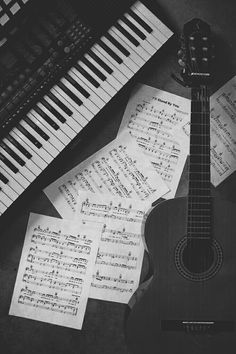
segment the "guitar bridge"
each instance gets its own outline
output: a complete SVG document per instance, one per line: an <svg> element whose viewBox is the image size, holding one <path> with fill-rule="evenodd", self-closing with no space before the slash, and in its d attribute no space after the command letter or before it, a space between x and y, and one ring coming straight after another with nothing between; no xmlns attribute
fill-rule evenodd
<svg viewBox="0 0 236 354"><path fill-rule="evenodd" d="M190 334L212 334L222 332L230 332L234 330L235 326L235 325L234 321L196 321L174 320L161 320L161 329L164 331L183 331Z"/></svg>

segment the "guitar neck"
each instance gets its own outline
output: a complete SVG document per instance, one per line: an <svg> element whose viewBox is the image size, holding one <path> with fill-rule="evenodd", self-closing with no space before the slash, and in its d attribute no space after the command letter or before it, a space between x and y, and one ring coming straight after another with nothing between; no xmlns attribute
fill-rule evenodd
<svg viewBox="0 0 236 354"><path fill-rule="evenodd" d="M207 86L203 85L199 87L193 87L191 93L191 117L190 140L190 155L189 178L188 216L187 233L190 238L200 238L198 237L209 239L211 236L211 231L210 227L211 223L211 199L210 176L210 115L209 98Z"/></svg>

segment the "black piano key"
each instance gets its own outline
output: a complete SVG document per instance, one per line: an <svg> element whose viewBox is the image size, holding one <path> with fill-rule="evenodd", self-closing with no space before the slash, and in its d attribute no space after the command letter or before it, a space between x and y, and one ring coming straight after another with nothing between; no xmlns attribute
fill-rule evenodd
<svg viewBox="0 0 236 354"><path fill-rule="evenodd" d="M76 64L75 65L76 69L89 81L90 81L90 82L94 87L98 88L100 85L92 76L83 69L80 65Z"/></svg>
<svg viewBox="0 0 236 354"><path fill-rule="evenodd" d="M7 184L9 181L0 171L0 180L5 184Z"/></svg>
<svg viewBox="0 0 236 354"><path fill-rule="evenodd" d="M107 80L106 79L106 76L98 69L88 60L85 57L84 59L83 57L82 62L89 67L91 71L93 71L95 75L101 79L103 81Z"/></svg>
<svg viewBox="0 0 236 354"><path fill-rule="evenodd" d="M130 9L129 8L128 13L132 18L133 16L133 19L143 27L148 33L152 33L153 31L151 27L142 19L135 13Z"/></svg>
<svg viewBox="0 0 236 354"><path fill-rule="evenodd" d="M113 50L108 47L102 40L99 40L98 43L115 61L119 64L122 64L123 62L123 61L117 54L113 52Z"/></svg>
<svg viewBox="0 0 236 354"><path fill-rule="evenodd" d="M137 47L138 47L140 43L129 33L118 23L116 23L115 26L131 43Z"/></svg>
<svg viewBox="0 0 236 354"><path fill-rule="evenodd" d="M113 72L112 68L111 68L98 57L95 53L90 50L89 49L88 53L91 57L92 58L105 70L108 74L112 74Z"/></svg>
<svg viewBox="0 0 236 354"><path fill-rule="evenodd" d="M46 108L53 114L53 117L54 115L56 119L57 118L61 123L65 123L66 121L66 119L53 107L44 99L42 99L41 102L45 107Z"/></svg>
<svg viewBox="0 0 236 354"><path fill-rule="evenodd" d="M73 113L68 107L64 105L64 103L59 100L52 92L48 92L50 93L47 93L47 96L60 108L69 116L72 116L73 114Z"/></svg>
<svg viewBox="0 0 236 354"><path fill-rule="evenodd" d="M28 117L25 117L24 119L32 128L33 129L46 141L48 141L50 137L38 126Z"/></svg>
<svg viewBox="0 0 236 354"><path fill-rule="evenodd" d="M26 165L25 164L25 161L20 158L12 149L3 142L1 142L0 145L16 162L22 166Z"/></svg>
<svg viewBox="0 0 236 354"><path fill-rule="evenodd" d="M146 36L128 19L124 16L121 17L123 18L121 18L124 23L135 33L143 40L147 39L146 38Z"/></svg>
<svg viewBox="0 0 236 354"><path fill-rule="evenodd" d="M0 152L0 160L10 169L16 174L19 170Z"/></svg>
<svg viewBox="0 0 236 354"><path fill-rule="evenodd" d="M60 82L56 84L62 89L60 90L62 90L78 105L80 106L84 103L72 92L61 82Z"/></svg>
<svg viewBox="0 0 236 354"><path fill-rule="evenodd" d="M22 126L21 125L20 123L17 127L18 130L24 135L39 149L42 147L42 144L34 137Z"/></svg>
<svg viewBox="0 0 236 354"><path fill-rule="evenodd" d="M90 96L90 94L76 81L68 74L66 74L65 77L82 95L86 98L89 98Z"/></svg>
<svg viewBox="0 0 236 354"><path fill-rule="evenodd" d="M32 157L32 155L14 138L10 135L8 135L7 138L23 155L29 159L33 158Z"/></svg>
<svg viewBox="0 0 236 354"><path fill-rule="evenodd" d="M105 35L105 36L113 45L117 47L118 51L119 49L127 58L130 54L130 52L119 43L113 36L108 33L106 34Z"/></svg>
<svg viewBox="0 0 236 354"><path fill-rule="evenodd" d="M50 125L54 130L58 130L60 127L44 112L36 105L34 108L35 111Z"/></svg>

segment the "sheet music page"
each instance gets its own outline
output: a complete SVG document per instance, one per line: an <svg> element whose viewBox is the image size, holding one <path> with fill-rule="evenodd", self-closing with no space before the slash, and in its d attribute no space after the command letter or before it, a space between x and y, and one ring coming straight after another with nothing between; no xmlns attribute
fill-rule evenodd
<svg viewBox="0 0 236 354"><path fill-rule="evenodd" d="M29 220L14 290L9 314L41 321L72 328L81 329L85 312L92 279L92 274L98 249L99 237L98 231L99 225L94 226L85 222L72 223L71 221L43 216L44 215L31 214Z"/></svg>
<svg viewBox="0 0 236 354"><path fill-rule="evenodd" d="M63 218L72 218L76 208L77 200L80 190L86 190L98 194L110 193L113 196L118 196L122 197L148 201L150 204L168 192L168 188L157 173L148 159L139 148L135 141L128 133L124 133L103 148L47 187L44 191L49 199Z"/></svg>
<svg viewBox="0 0 236 354"><path fill-rule="evenodd" d="M142 235L144 223L148 206L146 202L135 200L126 199L115 196L104 195L87 192L81 192L78 201L75 220L84 220L98 226L101 234L98 252L89 297L97 299L124 303L128 303L139 284L144 251L144 245ZM102 224L102 231L100 227Z"/></svg>
<svg viewBox="0 0 236 354"><path fill-rule="evenodd" d="M236 76L235 76L230 80L216 92L212 95L210 100L211 108L211 179L214 186L218 185L236 170Z"/></svg>
<svg viewBox="0 0 236 354"><path fill-rule="evenodd" d="M167 184L171 191L164 198L174 198L189 150L189 141L183 131L186 123L190 120L191 105L188 99L145 85L138 85L132 94L125 111L120 127L119 132L127 131L132 135L147 157L149 158L157 172Z"/></svg>

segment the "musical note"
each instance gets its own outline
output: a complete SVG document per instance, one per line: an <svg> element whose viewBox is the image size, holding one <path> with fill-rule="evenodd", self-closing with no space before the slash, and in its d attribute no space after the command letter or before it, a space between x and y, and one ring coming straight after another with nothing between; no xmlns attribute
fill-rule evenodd
<svg viewBox="0 0 236 354"><path fill-rule="evenodd" d="M102 231L102 226L97 225L96 228L85 221L74 223L66 220L53 218L35 214L31 214L29 220L21 259L18 272L10 309L10 314L79 329L82 327L90 287L93 280L92 274L98 250L99 236L98 230Z"/></svg>
<svg viewBox="0 0 236 354"><path fill-rule="evenodd" d="M132 295L137 289L139 282L144 251L144 246L142 238L142 231L149 205L143 201L126 199L115 196L111 197L107 194L103 195L99 195L89 192L81 191L77 204L76 219L84 220L93 224L102 226L100 233L100 241L93 276L90 293L90 297L104 300L127 303Z"/></svg>
<svg viewBox="0 0 236 354"><path fill-rule="evenodd" d="M190 100L144 85L138 85L134 91L129 101L123 117L119 131L119 134L128 131L138 144L149 159L157 172L166 183L170 189L169 193L165 195L165 199L174 197L186 159L189 150L188 145L189 140L184 132L184 128L190 117Z"/></svg>
<svg viewBox="0 0 236 354"><path fill-rule="evenodd" d="M75 212L77 201L80 191L89 191L98 194L108 194L125 198L141 200L145 200L150 204L168 192L168 188L159 175L157 175L155 170L149 161L143 154L132 137L127 132L113 141L69 172L47 187L44 191L63 218L71 218Z"/></svg>

